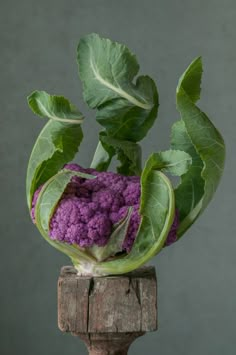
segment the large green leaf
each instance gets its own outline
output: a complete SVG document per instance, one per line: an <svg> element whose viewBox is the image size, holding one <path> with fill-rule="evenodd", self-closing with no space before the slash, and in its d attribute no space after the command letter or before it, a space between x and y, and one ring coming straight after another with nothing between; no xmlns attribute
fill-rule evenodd
<svg viewBox="0 0 236 355"><path fill-rule="evenodd" d="M112 260L95 264L94 272L99 275L112 274L122 274L133 270L143 265L161 250L165 242L174 219L175 204L174 199L174 194L172 186L168 178L160 171L151 170L148 174L143 174L141 180L141 195L142 203L140 211L142 219L135 241L130 253L126 256L122 257L120 256ZM80 266L75 263L75 267L80 271Z"/></svg>
<svg viewBox="0 0 236 355"><path fill-rule="evenodd" d="M194 147L188 134L183 119L175 123L172 128L172 135L171 139L173 148L177 148L189 153L192 158L192 163L187 173L182 176L181 182L178 186L175 191L175 195L176 203L179 213L179 217L181 222L186 218L191 211L193 212L198 210L197 206L202 197L204 193L204 181L201 175L204 166L202 161L199 155Z"/></svg>
<svg viewBox="0 0 236 355"><path fill-rule="evenodd" d="M81 113L74 105L70 103L68 99L67 99L62 96L49 95L46 91L34 91L28 98L28 103L33 112L38 115L42 117L47 117L54 120L62 122L71 123L82 123L83 117Z"/></svg>
<svg viewBox="0 0 236 355"><path fill-rule="evenodd" d="M143 172L143 176L147 175L147 177L151 170L155 169L156 170L162 170L162 171L170 174L176 176L180 176L186 173L188 170L192 162L192 159L190 155L184 151L178 150L169 150L167 151L163 151L156 153L152 153L146 162L144 171Z"/></svg>
<svg viewBox="0 0 236 355"><path fill-rule="evenodd" d="M41 234L47 242L58 250L64 253L72 259L76 259L77 263L84 262L94 263L95 259L87 254L86 250L83 249L76 245L71 245L66 243L53 240L49 237L49 230L50 220L58 203L64 192L68 184L73 176L78 176L89 179L91 178L95 178L94 176L64 169L49 179L44 185L38 197L36 205L35 214L36 225L39 230Z"/></svg>
<svg viewBox="0 0 236 355"><path fill-rule="evenodd" d="M38 137L34 146L29 160L27 174L26 183L27 199L28 207L31 208L32 197L34 192L39 186L47 181L50 177L54 175L62 168L64 164L72 160L74 157L82 140L83 136L82 130L80 125L82 116L78 110L76 115L74 109L69 112L69 104L67 100L60 97L51 96L43 92L34 92L28 99L29 104L33 111L39 115L43 115L49 112L49 115L47 115L50 119L44 127ZM46 111L42 108L46 106Z"/></svg>
<svg viewBox="0 0 236 355"><path fill-rule="evenodd" d="M139 70L139 66L135 57L124 45L100 37L96 34L91 34L81 39L78 48L78 60L80 77L83 83L83 92L85 100L91 108L97 108L97 120L107 131L110 136L123 140L138 141L144 137L153 124L156 117L158 104L158 96L155 84L151 78L147 76L139 76L134 84L133 81Z"/></svg>
<svg viewBox="0 0 236 355"><path fill-rule="evenodd" d="M183 149L192 156L193 164L189 171L183 176L182 181L176 191L176 204L180 212L181 223L177 233L179 237L186 231L207 206L213 196L218 185L223 171L225 156L225 147L223 139L218 131L206 115L194 104L200 95L200 88L202 68L201 58L196 58L190 65L181 77L177 89L176 100L177 104L177 108L181 116L181 120L175 124L172 129L172 147L176 149Z"/></svg>

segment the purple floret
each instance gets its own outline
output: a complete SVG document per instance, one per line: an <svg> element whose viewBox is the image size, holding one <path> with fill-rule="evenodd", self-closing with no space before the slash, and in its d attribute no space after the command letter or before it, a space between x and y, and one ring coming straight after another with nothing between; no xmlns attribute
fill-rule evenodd
<svg viewBox="0 0 236 355"><path fill-rule="evenodd" d="M94 215L94 217L89 221L88 226L88 238L93 241L93 244L95 244L99 246L105 246L107 242L111 233L112 225L112 224L107 215L100 212L99 212Z"/></svg>
<svg viewBox="0 0 236 355"><path fill-rule="evenodd" d="M141 194L140 187L140 181L134 182L131 180L132 181L128 183L126 189L124 190L124 194L125 204L131 206L139 204L140 194Z"/></svg>
<svg viewBox="0 0 236 355"><path fill-rule="evenodd" d="M64 168L75 171L95 175L96 179L87 179L76 176L72 178L63 195L50 222L50 226L49 235L51 239L72 244L76 244L84 248L94 246L104 246L108 241L113 229L113 226L121 221L127 214L129 206L133 207L127 234L123 243L123 250L129 253L132 248L140 224L141 218L139 212L140 192L140 177L136 176L125 176L111 172L99 172L90 168L86 169L76 164L66 164ZM176 240L176 232L178 225L178 215L177 213L175 219L165 245L169 245ZM42 186L35 192L33 199L31 214L33 220L35 223L35 205Z"/></svg>
<svg viewBox="0 0 236 355"><path fill-rule="evenodd" d="M34 223L35 223L35 208L37 200L39 196L39 194L43 186L42 184L36 191L34 194L32 202L31 215L31 217Z"/></svg>
<svg viewBox="0 0 236 355"><path fill-rule="evenodd" d="M141 221L141 217L139 213L139 203L132 206L133 208L128 229L127 234L122 246L124 250L128 251L129 253L132 248L133 244L135 240L136 235ZM124 218L127 213L128 209L127 207L123 207L119 212L119 218L117 222L122 218Z"/></svg>

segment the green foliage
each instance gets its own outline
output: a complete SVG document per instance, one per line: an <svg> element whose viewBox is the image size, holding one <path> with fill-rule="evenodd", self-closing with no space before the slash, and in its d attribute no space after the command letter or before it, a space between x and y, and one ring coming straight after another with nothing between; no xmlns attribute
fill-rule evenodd
<svg viewBox="0 0 236 355"><path fill-rule="evenodd" d="M133 81L139 70L139 66L135 57L126 46L98 36L97 34L91 34L81 39L78 48L78 53L77 57L78 61L80 77L83 83L83 92L84 98L90 107L97 109L97 120L106 130L109 135L115 138L123 140L139 141L145 136L153 124L156 117L158 102L158 96L155 84L151 78L147 76L139 76L134 84Z"/></svg>
<svg viewBox="0 0 236 355"><path fill-rule="evenodd" d="M124 175L141 175L142 169L142 153L140 145L136 143L129 141L122 141L106 135L104 134L100 134L100 138L101 142L105 145L106 149L113 149L117 156L117 158L121 164L117 168L118 172Z"/></svg>
<svg viewBox="0 0 236 355"><path fill-rule="evenodd" d="M29 160L26 181L27 202L29 208L31 207L32 197L37 188L60 170L64 164L72 160L74 157L82 140L83 136L82 130L80 125L82 117L81 113L75 110L68 100L57 96L50 96L44 92L34 91L28 98L29 105L33 112L34 112L41 116L45 116L49 118L49 120L39 135L34 146Z"/></svg>
<svg viewBox="0 0 236 355"><path fill-rule="evenodd" d="M174 124L172 128L172 147L175 149L181 149L186 151L192 156L193 164L187 173L183 176L182 181L175 192L176 198L176 205L180 212L181 223L178 232L179 237L186 231L207 206L213 196L218 185L224 168L225 152L225 147L223 138L206 115L195 104L196 100L200 97L200 90L202 67L201 58L196 58L190 65L181 77L177 89L176 98L177 108L181 116L181 120Z"/></svg>
<svg viewBox="0 0 236 355"><path fill-rule="evenodd" d="M117 139L107 135L105 131L101 131L99 137L99 143L92 162L91 167L99 171L103 171L107 169L114 155L116 155L118 160L120 161L120 166L117 167L117 172L127 176L130 175L141 175L142 167L142 151L140 145L131 141L126 141Z"/></svg>
<svg viewBox="0 0 236 355"><path fill-rule="evenodd" d="M190 155L184 151L176 150L167 150L169 151L165 151L151 154L146 163L144 173L148 174L152 169L161 170L174 176L180 176L187 172L192 162L192 159Z"/></svg>
<svg viewBox="0 0 236 355"><path fill-rule="evenodd" d="M107 171L108 168L114 155L115 155L115 149L101 140L99 140L93 159L91 163L90 167L95 169L98 171ZM103 132L100 132L100 136L101 134Z"/></svg>
<svg viewBox="0 0 236 355"><path fill-rule="evenodd" d="M83 118L81 112L65 98L61 96L50 95L44 91L34 91L28 98L28 103L33 112L38 115L42 117L46 117L53 120L61 122L70 123L82 123Z"/></svg>
<svg viewBox="0 0 236 355"><path fill-rule="evenodd" d="M96 119L102 127L99 137L99 142L90 167L100 171L106 171L115 155L120 163L116 170L123 175L141 175L140 224L133 247L129 253L122 252L122 244L129 228L132 207L123 219L114 228L106 247L83 248L54 240L49 237L49 228L50 220L68 184L73 176L77 175L87 179L96 177L63 169L64 165L72 160L77 152L83 137L81 126L83 119L82 114L64 97L50 95L43 91L35 91L28 98L29 105L34 113L49 120L39 135L32 151L28 166L26 184L28 208L31 209L33 194L40 185L44 184L37 201L35 210L36 224L43 237L54 247L69 256L80 273L91 273L95 275L119 274L131 271L146 263L162 249L164 245L174 219L176 207L180 215L180 224L177 237L181 237L207 206L212 198L220 180L224 166L225 150L224 142L220 134L206 115L195 105L200 96L200 88L202 72L201 57L194 60L180 78L177 88L176 97L177 108L181 119L173 124L171 136L171 149L151 154L147 160L143 169L141 162L142 152L138 142L144 138L156 119L158 104L158 94L154 81L148 76L138 76L139 66L135 57L126 46L100 37L96 34L91 34L81 39L78 48L77 56L79 68L79 74L83 84L83 96L88 105L96 111ZM175 190L166 174L180 176L180 182Z"/></svg>
<svg viewBox="0 0 236 355"><path fill-rule="evenodd" d="M129 50L126 46L100 37L96 34L91 34L80 40L77 57L78 61L80 77L83 83L83 92L85 100L91 108L96 109L96 117L98 122L102 125L105 130L104 136L113 138L113 145L103 139L100 141L91 166L102 169L109 164L113 156L117 154L117 158L121 163L118 172L128 175L140 172L141 165L133 167L129 170L129 164L132 163L129 157L131 151L141 156L140 147L130 144L139 141L144 138L156 119L158 106L158 93L154 82L149 76L139 76L134 84L133 81L139 70L139 66L135 56ZM126 151L117 147L122 147L126 146Z"/></svg>

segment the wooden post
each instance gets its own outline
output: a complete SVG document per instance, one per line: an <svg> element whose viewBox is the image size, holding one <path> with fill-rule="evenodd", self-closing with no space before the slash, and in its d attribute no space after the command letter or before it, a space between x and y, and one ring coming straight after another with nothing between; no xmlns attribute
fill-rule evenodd
<svg viewBox="0 0 236 355"><path fill-rule="evenodd" d="M157 287L156 276L154 267L144 267L127 274L116 276L97 277L85 276L78 276L75 269L69 265L61 269L61 273L58 282L58 323L59 327L62 332L71 332L73 335L78 336L84 341L88 349L90 355L126 355L130 345L136 338L145 334L145 332L157 330Z"/></svg>

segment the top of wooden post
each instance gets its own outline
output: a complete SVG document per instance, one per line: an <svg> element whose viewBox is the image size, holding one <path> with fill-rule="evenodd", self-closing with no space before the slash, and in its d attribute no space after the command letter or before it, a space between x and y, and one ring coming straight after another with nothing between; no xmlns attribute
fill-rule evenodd
<svg viewBox="0 0 236 355"><path fill-rule="evenodd" d="M70 332L74 334L85 333L109 333L142 332L153 331L157 329L157 287L155 267L144 267L123 275L102 277L78 276L75 269L69 265L61 269L61 273L58 282L58 322L60 330L64 332Z"/></svg>

